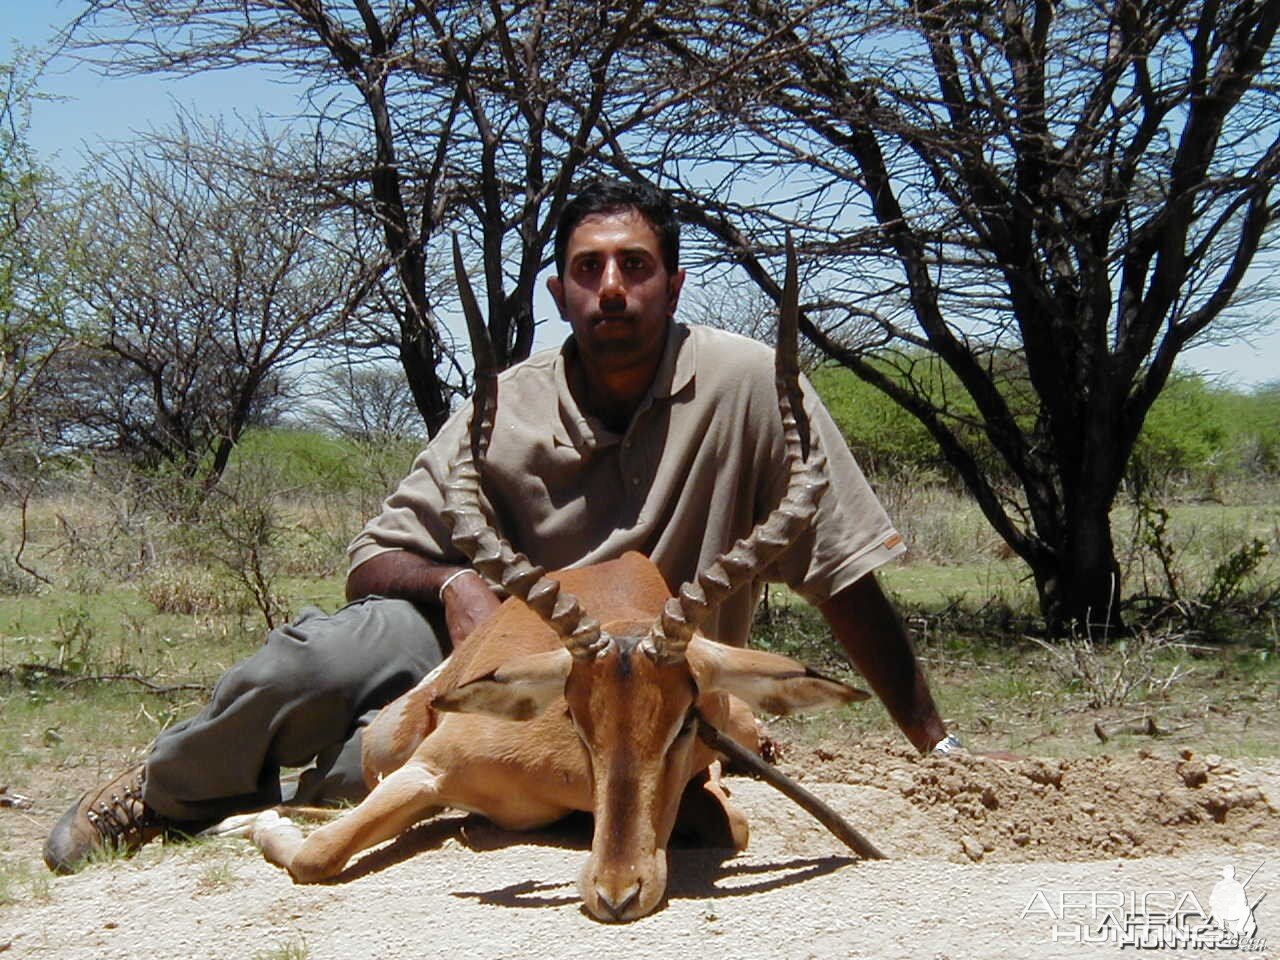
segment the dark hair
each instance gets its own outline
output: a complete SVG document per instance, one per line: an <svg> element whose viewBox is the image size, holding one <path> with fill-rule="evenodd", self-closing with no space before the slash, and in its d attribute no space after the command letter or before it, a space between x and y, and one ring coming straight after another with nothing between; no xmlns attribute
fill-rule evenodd
<svg viewBox="0 0 1280 960"><path fill-rule="evenodd" d="M562 277L566 266L565 259L570 235L582 220L592 214L615 213L632 208L644 217L654 229L657 235L664 265L668 273L673 274L678 270L679 250L679 225L671 202L667 194L647 184L637 184L609 179L599 179L589 183L565 206L558 223L555 238L555 258L557 274Z"/></svg>

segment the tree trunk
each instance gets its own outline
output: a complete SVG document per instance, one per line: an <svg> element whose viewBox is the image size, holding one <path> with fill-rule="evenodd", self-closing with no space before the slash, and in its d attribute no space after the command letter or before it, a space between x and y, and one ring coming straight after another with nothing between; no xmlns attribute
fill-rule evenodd
<svg viewBox="0 0 1280 960"><path fill-rule="evenodd" d="M1064 528L1061 544L1041 558L1030 562L1038 594L1040 606L1049 634L1053 636L1070 636L1073 632L1097 640L1106 640L1126 631L1120 609L1120 569L1115 554L1107 511L1101 510L1088 517L1078 516Z"/></svg>
<svg viewBox="0 0 1280 960"><path fill-rule="evenodd" d="M402 330L399 357L416 406L424 420L429 436L434 437L449 416L450 410L449 398L437 368L437 357L428 331L421 329L411 334Z"/></svg>

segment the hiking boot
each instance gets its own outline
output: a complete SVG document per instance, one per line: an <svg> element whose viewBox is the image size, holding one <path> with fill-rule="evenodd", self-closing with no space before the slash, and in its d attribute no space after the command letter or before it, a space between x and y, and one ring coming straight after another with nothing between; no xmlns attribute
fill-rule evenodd
<svg viewBox="0 0 1280 960"><path fill-rule="evenodd" d="M141 800L146 768L140 765L112 780L102 787L85 793L62 817L53 828L44 847L43 858L50 870L59 874L70 874L80 869L86 859L100 851L113 849L131 853L164 832L169 824Z"/></svg>

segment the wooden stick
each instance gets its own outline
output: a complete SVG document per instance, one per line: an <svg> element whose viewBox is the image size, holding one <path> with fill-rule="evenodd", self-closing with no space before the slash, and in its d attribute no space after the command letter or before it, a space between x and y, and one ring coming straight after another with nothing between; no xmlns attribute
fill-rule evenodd
<svg viewBox="0 0 1280 960"><path fill-rule="evenodd" d="M863 858L876 860L887 859L881 851L832 808L794 780L721 732L699 715L697 728L699 737L709 746L750 771L792 800L823 824L830 832Z"/></svg>

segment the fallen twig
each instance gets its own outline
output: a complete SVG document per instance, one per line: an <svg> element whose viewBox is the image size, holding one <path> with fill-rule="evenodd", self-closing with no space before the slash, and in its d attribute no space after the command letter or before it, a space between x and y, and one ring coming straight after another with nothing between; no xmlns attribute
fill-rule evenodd
<svg viewBox="0 0 1280 960"><path fill-rule="evenodd" d="M8 667L0 668L0 677L17 677L34 674L41 674L56 679L57 685L64 688L87 682L133 682L145 687L150 691L162 694L181 691L209 691L209 685L201 683L185 683L161 684L140 675L131 673L95 674L80 674L54 664L27 662Z"/></svg>
<svg viewBox="0 0 1280 960"><path fill-rule="evenodd" d="M1094 726L1095 735L1104 743L1108 741L1110 737L1120 733L1127 733L1136 735L1157 736L1165 735L1166 731L1158 727L1154 719L1148 716L1111 721L1105 723L1101 720L1096 720Z"/></svg>
<svg viewBox="0 0 1280 960"><path fill-rule="evenodd" d="M1175 725L1171 727L1162 727L1157 724L1154 717L1147 715L1109 721L1095 720L1093 730L1100 741L1106 744L1112 736L1122 733L1155 737L1165 737L1188 726L1188 724Z"/></svg>
<svg viewBox="0 0 1280 960"><path fill-rule="evenodd" d="M60 687L69 687L80 683L91 682L110 682L123 681L136 683L155 693L166 693L191 690L196 691L206 691L210 688L207 684L193 683L160 684L135 674L104 674L102 675L79 675L65 677L57 681Z"/></svg>

